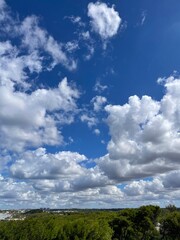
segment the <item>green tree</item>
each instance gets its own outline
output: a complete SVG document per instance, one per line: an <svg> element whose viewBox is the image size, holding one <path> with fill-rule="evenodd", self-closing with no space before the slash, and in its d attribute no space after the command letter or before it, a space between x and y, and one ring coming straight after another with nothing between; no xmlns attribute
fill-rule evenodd
<svg viewBox="0 0 180 240"><path fill-rule="evenodd" d="M157 220L158 214L159 216L160 209L158 206L154 206L151 205L147 206L143 206L138 209L136 213L134 221L135 227L137 234L141 240L149 240L155 237L156 236L158 236L158 232L155 227Z"/></svg>
<svg viewBox="0 0 180 240"><path fill-rule="evenodd" d="M177 211L177 209L175 205L171 204L170 203L167 207L166 205L166 210L170 211L168 212L173 212Z"/></svg>
<svg viewBox="0 0 180 240"><path fill-rule="evenodd" d="M120 216L114 219L110 222L110 226L112 227L114 233L113 234L113 239L117 239L122 240L126 239L131 240L135 234L135 233L132 227L133 224L132 223L127 217L123 216Z"/></svg>
<svg viewBox="0 0 180 240"><path fill-rule="evenodd" d="M161 240L162 239L175 240L179 240L180 238L180 212L176 212L171 212L169 213L162 219L160 228L160 232L162 236Z"/></svg>

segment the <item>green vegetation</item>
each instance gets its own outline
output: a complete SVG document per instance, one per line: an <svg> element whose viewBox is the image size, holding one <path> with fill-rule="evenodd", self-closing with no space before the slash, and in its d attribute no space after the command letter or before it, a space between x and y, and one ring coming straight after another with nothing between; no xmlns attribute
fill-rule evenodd
<svg viewBox="0 0 180 240"><path fill-rule="evenodd" d="M119 211L98 211L64 212L63 214L32 211L28 212L25 220L11 221L0 221L0 240L156 240L160 239L169 240L180 240L180 213L173 205L162 210L157 206L150 206L143 206L137 209L126 209Z"/></svg>

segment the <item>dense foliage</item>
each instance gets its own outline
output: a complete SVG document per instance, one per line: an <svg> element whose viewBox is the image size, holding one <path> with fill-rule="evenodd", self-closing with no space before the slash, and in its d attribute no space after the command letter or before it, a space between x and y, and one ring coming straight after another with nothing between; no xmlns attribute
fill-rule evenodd
<svg viewBox="0 0 180 240"><path fill-rule="evenodd" d="M27 215L25 220L13 221L0 221L0 240L156 240L160 239L169 240L180 240L180 212L173 208L166 208L165 210L161 210L158 206L153 206L143 206L138 209L127 209L116 212L110 211L99 211L68 213L59 214L55 213L32 213Z"/></svg>

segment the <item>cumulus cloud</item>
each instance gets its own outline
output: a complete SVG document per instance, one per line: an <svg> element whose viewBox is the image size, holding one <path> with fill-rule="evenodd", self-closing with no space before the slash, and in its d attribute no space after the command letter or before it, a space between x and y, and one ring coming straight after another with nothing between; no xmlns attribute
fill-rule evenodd
<svg viewBox="0 0 180 240"><path fill-rule="evenodd" d="M107 4L99 2L94 3L90 2L88 6L88 15L91 19L91 23L92 29L93 31L100 35L100 37L104 40L106 40L116 35L120 26L121 22L121 19L118 12L116 11L115 10L113 6L112 7L108 7Z"/></svg>
<svg viewBox="0 0 180 240"><path fill-rule="evenodd" d="M133 196L134 201L145 201L149 202L153 201L159 204L160 204L161 201L161 205L165 206L170 202L175 202L179 200L179 178L180 174L178 169L177 171L173 171L161 174L159 176L155 176L153 179L149 179L137 180L129 182L122 190L125 195L124 195L127 200L131 198Z"/></svg>
<svg viewBox="0 0 180 240"><path fill-rule="evenodd" d="M139 195L144 197L146 195L159 194L164 191L164 187L161 180L157 178L154 178L152 181L148 180L147 181L143 180L138 181L134 181L129 184L125 186L124 191L128 196L137 196Z"/></svg>
<svg viewBox="0 0 180 240"><path fill-rule="evenodd" d="M53 154L47 153L45 148L40 148L33 151L29 151L22 153L18 159L11 165L10 170L11 176L16 179L23 181L28 181L34 189L41 193L46 192L54 192L58 193L67 192L77 192L93 188L104 187L111 183L106 176L104 176L100 170L96 167L87 169L84 164L81 163L88 159L83 155L76 152L64 151Z"/></svg>
<svg viewBox="0 0 180 240"><path fill-rule="evenodd" d="M82 172L83 171L81 167L78 163L86 159L86 157L75 152L61 152L54 154L46 153L46 151L44 148L40 148L34 151L30 151L23 153L21 159L17 160L10 168L13 177L23 179L51 179L64 178L73 176L79 176Z"/></svg>
<svg viewBox="0 0 180 240"><path fill-rule="evenodd" d="M1 97L0 108L0 130L1 148L5 148L13 150L20 150L28 146L39 146L44 144L53 145L62 144L63 140L61 133L58 129L58 124L64 123L71 123L73 115L76 110L76 105L75 101L79 96L78 90L73 88L67 83L67 79L65 78L59 83L58 88L50 89L38 89L34 91L30 94L23 92L14 91L14 89L9 88L6 86L0 86L0 93ZM64 116L64 120L61 122L62 115Z"/></svg>
<svg viewBox="0 0 180 240"><path fill-rule="evenodd" d="M41 197L39 193L35 191L34 190L32 186L25 182L17 182L12 179L8 178L8 179L1 176L0 179L0 184L1 190L0 197L1 201L0 205L1 209L8 209L25 208L30 207L29 203L28 202L30 198L31 200L31 207L36 207L39 200L40 202L41 198Z"/></svg>
<svg viewBox="0 0 180 240"><path fill-rule="evenodd" d="M156 101L148 96L143 96L141 99L136 96L132 96L129 98L129 102L123 105L107 105L105 109L109 115L107 121L108 127L109 125L111 139L108 144L108 154L97 161L97 163L102 170L110 179L114 179L118 182L126 181L138 178L146 177L168 172L179 168L180 146L179 126L180 106L179 94L180 92L180 78L168 77L170 78L158 80L158 82L163 83L166 90L165 94L160 101Z"/></svg>

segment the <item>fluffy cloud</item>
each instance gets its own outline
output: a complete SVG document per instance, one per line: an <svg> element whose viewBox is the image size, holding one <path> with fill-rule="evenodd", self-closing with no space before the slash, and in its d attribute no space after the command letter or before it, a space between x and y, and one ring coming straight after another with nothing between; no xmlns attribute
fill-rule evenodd
<svg viewBox="0 0 180 240"><path fill-rule="evenodd" d="M20 150L28 146L39 146L44 144L53 145L62 144L63 138L58 128L58 124L72 123L73 119L73 112L76 111L76 105L75 100L78 98L79 94L77 90L68 85L66 77L59 84L58 88L50 89L38 89L30 94L23 92L19 92L5 86L0 86L0 93L1 97L0 108L0 130L1 148L5 148L13 150ZM63 117L63 121L61 120Z"/></svg>
<svg viewBox="0 0 180 240"><path fill-rule="evenodd" d="M89 3L88 8L88 15L91 19L91 23L93 31L94 31L100 35L103 40L109 39L110 38L117 34L119 27L121 23L121 19L118 12L114 10L114 7L109 7L104 3L97 2L95 3Z"/></svg>
<svg viewBox="0 0 180 240"><path fill-rule="evenodd" d="M11 176L16 179L25 180L30 182L34 189L40 192L55 192L59 193L64 192L76 192L88 189L100 187L104 187L108 184L111 184L107 177L102 174L97 167L87 169L83 163L86 159L86 157L76 152L71 152L67 151L59 152L54 154L46 153L46 149L40 148L34 151L29 151L22 153L16 161L11 165L10 170Z"/></svg>
<svg viewBox="0 0 180 240"><path fill-rule="evenodd" d="M161 174L157 177L152 178L154 179L148 180L139 180L133 181L129 183L124 187L123 192L126 194L124 195L127 200L133 196L134 201L153 201L157 202L157 203L166 206L170 202L176 202L179 198L179 192L180 194L179 187L179 179L180 173L177 169L177 171L172 171L167 173Z"/></svg>
<svg viewBox="0 0 180 240"><path fill-rule="evenodd" d="M180 79L172 77L167 78L169 79L161 79L157 81L163 83L166 89L166 93L160 101L156 101L147 96L143 96L141 99L136 96L131 96L128 103L124 105L107 105L105 108L109 115L107 121L110 131L111 139L108 145L108 154L96 161L97 163L104 173L111 179L113 179L118 182L131 180L133 179L146 177L168 172L179 168L180 146L179 124L180 108Z"/></svg>
<svg viewBox="0 0 180 240"><path fill-rule="evenodd" d="M99 207L111 207L112 205L117 206L124 196L124 194L121 190L114 186L109 186L85 189L81 191L76 192L68 191L69 186L67 182L66 184L60 182L57 184L56 183L51 180L36 181L33 186L32 182L15 181L11 179L7 179L1 176L0 177L0 185L1 189L0 198L1 199L0 206L2 208L10 209L19 208L39 208L43 207L60 208L71 208L78 207L76 208ZM57 186L54 188L55 184Z"/></svg>
<svg viewBox="0 0 180 240"><path fill-rule="evenodd" d="M164 187L161 180L157 178L156 178L151 181L146 181L142 180L138 181L134 181L129 184L125 186L124 191L128 196L139 196L137 195L143 196L148 195L152 196L152 194L159 194L164 191Z"/></svg>
<svg viewBox="0 0 180 240"><path fill-rule="evenodd" d="M44 148L40 148L32 152L30 151L23 153L21 159L17 160L11 167L10 170L12 174L13 177L23 179L50 179L65 178L69 176L69 178L81 175L83 171L81 167L78 163L86 159L86 157L77 153L69 152L61 152L54 154L48 154Z"/></svg>
<svg viewBox="0 0 180 240"><path fill-rule="evenodd" d="M32 208L37 206L37 202L41 200L41 198L40 194L35 191L34 191L33 187L25 182L17 182L12 179L8 179L1 176L0 177L0 186L1 190L0 197L1 201L0 205L1 209L8 209L13 208L13 209L25 207L24 208L30 207L28 200L31 199Z"/></svg>

